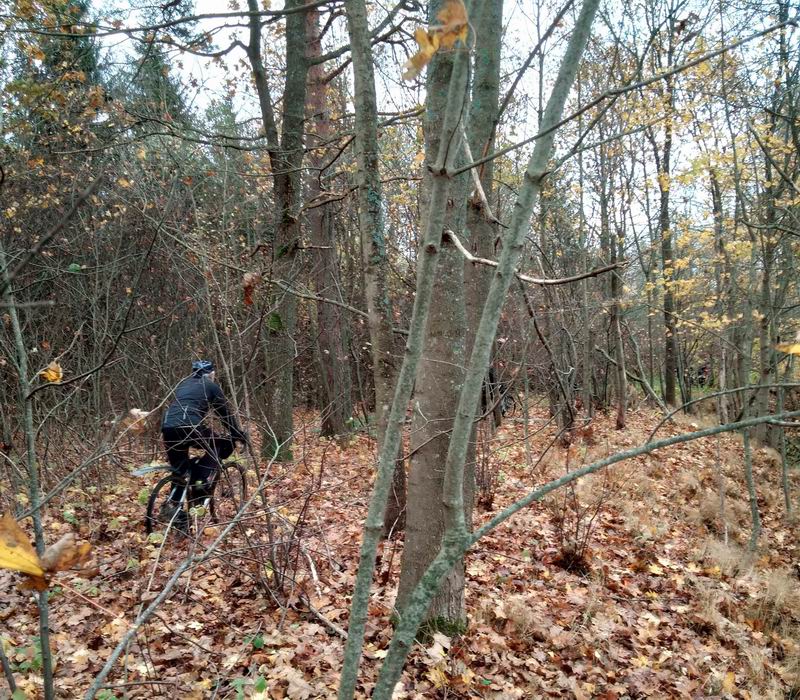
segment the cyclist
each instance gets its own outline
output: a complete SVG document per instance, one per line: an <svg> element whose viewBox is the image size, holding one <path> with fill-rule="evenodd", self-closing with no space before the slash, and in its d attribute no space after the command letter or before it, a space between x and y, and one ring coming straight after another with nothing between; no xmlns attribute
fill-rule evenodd
<svg viewBox="0 0 800 700"><path fill-rule="evenodd" d="M210 493L208 486L212 477L222 461L233 453L236 441L246 445L248 441L246 433L240 428L220 387L215 381L215 369L213 363L207 360L192 361L192 374L180 382L175 390L175 397L163 416L161 427L163 439L169 464L182 474L189 473L190 483L195 484L194 493L198 501L204 500ZM166 522L175 520L174 524L181 529L186 525L186 511L179 506L183 495L183 487L177 486L172 489L169 499L160 508L159 519ZM217 414L229 432L229 436L217 435L205 422L205 418L211 409ZM190 459L189 448L205 449L205 454L198 458Z"/></svg>

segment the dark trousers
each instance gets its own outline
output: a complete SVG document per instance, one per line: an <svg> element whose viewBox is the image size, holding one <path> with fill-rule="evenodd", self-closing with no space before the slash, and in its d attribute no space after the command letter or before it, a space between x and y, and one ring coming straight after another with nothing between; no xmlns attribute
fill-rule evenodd
<svg viewBox="0 0 800 700"><path fill-rule="evenodd" d="M207 486L222 461L233 453L235 446L230 438L214 433L209 427L202 425L191 427L162 428L162 433L168 461L171 466L183 474L189 473L191 484L201 483L201 487L196 490L201 494L207 494ZM189 448L204 449L206 453L196 458L189 458ZM183 495L183 489L176 487L172 492L170 498L179 502Z"/></svg>

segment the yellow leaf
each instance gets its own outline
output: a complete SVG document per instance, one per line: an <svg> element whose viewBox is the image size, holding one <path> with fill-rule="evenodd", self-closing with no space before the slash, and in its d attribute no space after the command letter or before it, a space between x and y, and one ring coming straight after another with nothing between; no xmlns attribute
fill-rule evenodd
<svg viewBox="0 0 800 700"><path fill-rule="evenodd" d="M21 572L27 575L27 580L21 585L24 588L42 591L48 587L47 575L68 569L85 562L91 550L91 545L86 542L77 544L72 533L68 533L54 544L46 549L41 559L37 555L26 534L19 526L9 512L0 519L0 567Z"/></svg>
<svg viewBox="0 0 800 700"><path fill-rule="evenodd" d="M419 26L415 31L415 40L419 47L418 52L411 57L404 65L405 70L402 76L404 80L413 80L429 62L439 47L440 43L440 35L436 32L429 32Z"/></svg>
<svg viewBox="0 0 800 700"><path fill-rule="evenodd" d="M650 564L648 567L648 571L653 574L658 575L663 575L664 571L661 567L656 564Z"/></svg>
<svg viewBox="0 0 800 700"><path fill-rule="evenodd" d="M63 377L63 371L59 363L53 360L45 369L40 372L40 376L45 380L52 383L60 383Z"/></svg>
<svg viewBox="0 0 800 700"><path fill-rule="evenodd" d="M468 19L466 10L463 0L446 0L442 10L437 14L437 18L441 21L441 26L436 28L441 32L441 45L447 48L452 48L456 40L460 40L466 44L468 33Z"/></svg>
<svg viewBox="0 0 800 700"><path fill-rule="evenodd" d="M435 667L428 670L427 675L428 679L433 683L435 688L440 688L448 684L448 677L442 669L438 667Z"/></svg>
<svg viewBox="0 0 800 700"><path fill-rule="evenodd" d="M123 177L119 177L121 178L118 178L117 183L120 187L125 188L125 189L130 188L132 183L127 179Z"/></svg>
<svg viewBox="0 0 800 700"><path fill-rule="evenodd" d="M736 687L735 678L735 674L729 671L725 674L722 685L722 691L729 694L733 693Z"/></svg>
<svg viewBox="0 0 800 700"><path fill-rule="evenodd" d="M800 355L800 343L780 343L774 347L779 351L788 354L796 355Z"/></svg>
<svg viewBox="0 0 800 700"><path fill-rule="evenodd" d="M44 572L37 555L24 532L19 526L10 513L6 513L0 520L0 568L4 568L19 571L33 576L42 577Z"/></svg>

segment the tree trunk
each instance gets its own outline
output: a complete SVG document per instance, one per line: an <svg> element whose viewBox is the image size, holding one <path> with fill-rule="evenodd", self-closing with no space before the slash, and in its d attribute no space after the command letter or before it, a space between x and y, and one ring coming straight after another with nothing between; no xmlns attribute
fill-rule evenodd
<svg viewBox="0 0 800 700"><path fill-rule="evenodd" d="M393 313L388 281L388 261L385 237L382 188L380 177L377 129L377 106L372 55L366 9L364 0L347 0L346 7L354 75L355 138L357 164L356 182L358 187L359 222L364 269L363 274L373 366L378 453L382 450L392 399L396 374L395 353L392 326ZM394 479L385 514L384 532L388 532L400 518L405 508L405 471L401 464L393 471Z"/></svg>
<svg viewBox="0 0 800 700"><path fill-rule="evenodd" d="M422 351L430 309L449 192L454 152L447 147L456 137L466 88L468 68L468 55L462 51L456 51L447 104L443 117L439 154L433 168L429 210L423 215L424 235L417 263L417 282L413 309L402 363L398 373L395 391L380 452L377 476L365 524L358 571L352 599L347 642L345 649L339 692L339 700L349 700L354 696L368 613L370 592L380 536L383 530L386 507L389 497L408 404L414 384ZM351 9L363 11L363 3L358 0L348 0L348 16Z"/></svg>
<svg viewBox="0 0 800 700"><path fill-rule="evenodd" d="M660 200L659 219L659 228L661 236L661 256L664 287L663 302L663 309L665 333L664 378L664 398L666 403L673 406L676 404L677 352L677 327L675 313L675 300L673 288L673 244L670 220L670 160L672 141L672 124L669 116L665 127L666 135L663 147L661 165L658 175Z"/></svg>
<svg viewBox="0 0 800 700"><path fill-rule="evenodd" d="M303 141L308 63L306 55L306 12L291 12L286 17L286 75L282 106L282 133L279 139L267 77L262 58L260 15L250 15L250 39L247 50L255 81L273 177L275 214L272 244L272 278L291 286L298 274L300 262L297 251L300 240L300 226L297 212L300 193L300 173L304 154ZM293 337L296 321L297 300L294 294L282 292L273 294L271 314L265 326L263 342L264 362L267 378L263 406L267 423L262 450L267 458L277 454L279 459L291 459L293 388L293 370L296 348ZM286 10L303 6L303 0L286 0ZM251 14L259 11L258 0L247 0Z"/></svg>
<svg viewBox="0 0 800 700"><path fill-rule="evenodd" d="M344 309L333 304L317 302L317 352L319 360L322 399L321 434L325 436L342 435L350 429L353 410L352 397L352 383L347 336L348 328ZM323 196L322 177L326 151L321 145L333 137L326 95L327 86L322 65L316 63L308 70L308 111L313 141L309 144L310 164L307 192L310 201L319 200ZM317 247L314 252L314 280L317 295L343 302L342 298L335 231L330 205L312 207L307 214L311 241ZM313 58L322 55L318 9L307 12L307 29L309 56Z"/></svg>
<svg viewBox="0 0 800 700"><path fill-rule="evenodd" d="M15 363L18 376L19 406L23 415L23 425L27 454L28 490L33 523L36 550L39 557L43 556L45 549L44 531L42 521L39 466L36 451L36 431L34 425L33 408L30 391L28 356L9 274L9 269L4 247L0 240L0 268L2 272L3 291L2 298L6 307L12 329L16 356ZM44 699L49 700L55 698L52 657L50 643L48 590L37 593L37 604L39 615L39 638L41 653Z"/></svg>
<svg viewBox="0 0 800 700"><path fill-rule="evenodd" d="M396 608L402 611L425 570L438 552L445 529L443 464L448 450L450 432L459 394L463 384L466 335L466 314L464 280L464 259L449 238L445 239L442 247L424 345L415 385L407 507L407 528ZM428 69L425 124L425 180L423 186L422 211L427 209L431 184L430 171L440 149L440 128L447 105L448 89L453 68L453 53L442 53L435 57ZM459 560L450 571L431 603L426 618L429 631L441 630L450 633L465 626L463 559ZM465 226L467 173L452 181L444 227L457 235ZM440 0L429 3L429 20L433 24L442 4ZM451 147L459 153L462 134L457 133Z"/></svg>
<svg viewBox="0 0 800 700"><path fill-rule="evenodd" d="M626 365L620 317L621 313L620 299L622 295L622 280L615 270L611 272L611 335L614 346L615 368L615 389L617 402L616 423L616 429L624 429L626 425L627 391ZM615 240L611 242L611 248L612 256L610 262L615 263L622 259L624 247L621 236L617 236Z"/></svg>
<svg viewBox="0 0 800 700"><path fill-rule="evenodd" d="M372 696L374 700L388 700L392 694L420 623L441 580L470 544L471 538L464 521L463 487L464 467L476 409L504 302L522 253L524 238L546 174L556 129L583 50L586 44L598 0L587 0L582 7L559 69L540 129L543 134L537 141L514 209L514 213L488 294L477 332L457 410L445 465L445 502L447 530L439 552L416 588L399 621ZM350 684L346 688L343 680L339 700L349 700L353 694Z"/></svg>

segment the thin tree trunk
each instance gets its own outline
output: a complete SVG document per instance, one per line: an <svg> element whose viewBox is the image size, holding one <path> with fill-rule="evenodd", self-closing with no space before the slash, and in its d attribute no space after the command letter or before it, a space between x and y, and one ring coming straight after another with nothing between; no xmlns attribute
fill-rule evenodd
<svg viewBox="0 0 800 700"><path fill-rule="evenodd" d="M350 429L353 410L352 397L352 384L347 337L347 319L341 307L322 302L317 304L317 339L322 395L321 434L325 436L342 435ZM311 239L316 246L314 274L316 291L319 296L344 301L341 289L336 240L330 204L309 209L308 218ZM326 97L327 86L321 64L314 64L308 70L308 111L314 140L309 149L311 165L307 188L309 200L322 197L321 180L326 151L318 145L332 138L330 114ZM321 44L318 9L307 12L307 26L309 57L321 56Z"/></svg>
<svg viewBox="0 0 800 700"><path fill-rule="evenodd" d="M23 413L23 424L27 453L28 491L34 529L34 536L37 554L42 557L45 550L44 532L42 523L39 467L36 452L36 432L34 424L32 399L29 395L31 387L29 379L28 355L11 282L5 250L0 241L0 266L3 276L3 298L9 316L15 343L16 360L15 364L18 376L18 387L19 405ZM37 593L37 604L39 615L39 637L41 652L44 696L46 700L55 699L52 656L50 643L48 590Z"/></svg>
<svg viewBox="0 0 800 700"><path fill-rule="evenodd" d="M442 579L470 544L470 535L466 527L463 499L464 467L475 414L502 307L524 247L524 240L535 205L540 195L554 141L556 129L590 31L599 0L587 0L581 10L559 69L540 129L543 135L536 142L514 210L512 219L489 290L473 348L455 419L445 466L445 505L447 516L447 530L439 553L419 583L401 616L373 693L374 700L387 700L392 694L420 623ZM465 57L455 60L453 80L465 69ZM353 685L339 695L343 699L352 697ZM449 100L449 108L457 109L458 101ZM463 87L464 77L457 82ZM363 627L358 636L363 639ZM431 215L437 210L432 206Z"/></svg>
<svg viewBox="0 0 800 700"><path fill-rule="evenodd" d="M392 402L395 378L397 373L392 326L393 313L388 281L388 258L386 246L382 188L380 177L377 125L377 107L373 62L365 0L346 0L346 10L354 75L355 139L357 164L356 182L358 187L359 222L364 269L363 275L373 364L372 371L374 382L378 453L382 455ZM399 519L405 507L405 470L401 464L393 470L394 479L385 516L384 533L388 532Z"/></svg>
<svg viewBox="0 0 800 700"><path fill-rule="evenodd" d="M260 15L257 0L248 0L250 15L250 38L247 51L253 72L273 175L275 212L272 246L272 276L290 286L297 275L300 261L296 252L300 242L300 227L297 210L300 192L300 173L304 152L303 143L307 73L305 12L291 12L286 17L286 77L282 103L281 136L279 140L268 81L262 58ZM272 299L274 309L265 327L263 340L264 364L268 380L264 382L265 394L263 401L268 428L264 436L262 451L265 456L278 455L280 459L290 459L293 428L293 369L296 352L294 333L296 322L297 302L296 295L277 292ZM304 0L286 0L286 10L302 7Z"/></svg>
<svg viewBox="0 0 800 700"><path fill-rule="evenodd" d="M417 264L417 286L403 361L400 368L380 454L378 471L365 525L358 572L352 599L348 632L339 690L340 700L350 700L354 695L363 642L368 609L370 586L373 576L378 543L384 528L384 516L394 476L397 456L400 445L406 410L417 372L430 308L449 191L454 151L449 147L458 129L468 73L468 54L464 51L457 51L452 73L446 108L443 117L440 152L433 168L429 210L423 218L425 231ZM347 0L348 21L364 10L363 0ZM370 60L367 45L362 45L362 58ZM351 44L355 55L355 44Z"/></svg>
<svg viewBox="0 0 800 700"><path fill-rule="evenodd" d="M674 269L673 264L673 242L670 218L670 162L672 142L672 85L668 78L668 88L670 99L668 108L670 112L665 127L665 139L661 156L661 164L658 175L660 200L659 201L659 228L661 236L661 250L662 272L664 279L663 309L665 333L664 390L664 399L667 404L674 406L677 400L676 389L677 367L677 327L675 313L675 298L673 288Z"/></svg>
<svg viewBox="0 0 800 700"><path fill-rule="evenodd" d="M449 433L463 381L466 337L466 318L463 257L448 237L442 245L423 350L414 389L410 468L408 480L407 527L396 607L401 613L411 592L438 551L445 528L445 516L443 506L444 473L441 468L448 449ZM454 60L452 52L436 55L428 68L426 110L424 126L426 159L423 166L426 172L421 209L425 212L431 183L430 170L441 146L439 128L448 105L448 88ZM464 600L464 560L455 563L433 600L426 615L426 627L431 631L460 631L466 624ZM463 230L466 211L466 173L452 181L444 226L456 235ZM440 0L429 3L429 22L433 24L442 4ZM459 153L462 133L457 133L449 148Z"/></svg>

